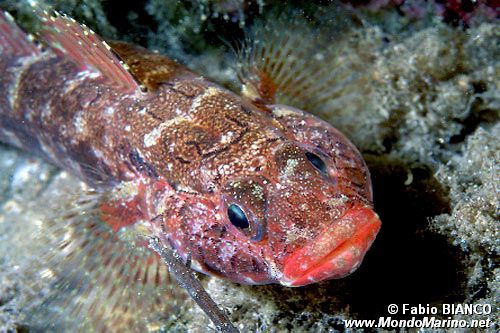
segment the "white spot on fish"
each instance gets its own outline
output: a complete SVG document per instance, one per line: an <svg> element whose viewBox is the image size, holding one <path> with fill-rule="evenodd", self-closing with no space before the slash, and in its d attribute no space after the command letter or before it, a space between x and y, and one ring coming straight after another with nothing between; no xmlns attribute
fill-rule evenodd
<svg viewBox="0 0 500 333"><path fill-rule="evenodd" d="M75 79L67 80L67 81L64 87L63 93L66 94L71 91L72 91L88 79L92 80L102 75L98 72L90 70L85 70L78 72L78 74L73 78Z"/></svg>
<svg viewBox="0 0 500 333"><path fill-rule="evenodd" d="M161 130L162 130L161 126L157 127L156 127L150 132L144 136L144 146L146 147L150 147L156 144L161 134Z"/></svg>
<svg viewBox="0 0 500 333"><path fill-rule="evenodd" d="M279 118L285 117L297 115L297 113L296 111L286 107L282 106L277 106L273 109L272 113L277 117L281 117Z"/></svg>
<svg viewBox="0 0 500 333"><path fill-rule="evenodd" d="M234 256L235 252L236 249L234 244L229 242L226 242L222 247L218 258L224 261L230 261L230 259Z"/></svg>
<svg viewBox="0 0 500 333"><path fill-rule="evenodd" d="M230 131L228 131L222 135L220 139L220 143L225 144L229 143L234 137L234 132Z"/></svg>
<svg viewBox="0 0 500 333"><path fill-rule="evenodd" d="M93 149L93 152L96 157L100 159L105 160L105 157L103 152L97 149Z"/></svg>
<svg viewBox="0 0 500 333"><path fill-rule="evenodd" d="M52 109L50 101L46 103L42 109L41 118L45 121L49 121L50 116L52 115L53 109Z"/></svg>
<svg viewBox="0 0 500 333"><path fill-rule="evenodd" d="M204 93L196 97L193 102L191 106L189 111L190 113L196 111L201 104L203 103L204 99L214 96L215 96L221 93L221 89L214 87L208 87L204 92Z"/></svg>
<svg viewBox="0 0 500 333"><path fill-rule="evenodd" d="M77 112L74 117L73 123L76 133L80 134L85 132L87 124L86 118L85 120L84 115L84 111L81 110Z"/></svg>
<svg viewBox="0 0 500 333"><path fill-rule="evenodd" d="M284 169L284 174L287 176L293 175L296 167L297 167L298 163L299 162L295 159L288 159L286 165Z"/></svg>
<svg viewBox="0 0 500 333"><path fill-rule="evenodd" d="M104 114L107 116L110 116L114 114L115 110L113 107L106 107Z"/></svg>
<svg viewBox="0 0 500 333"><path fill-rule="evenodd" d="M158 127L156 127L150 132L144 136L144 147L150 147L156 144L162 133L164 129L165 129L173 125L175 125L181 123L185 121L190 121L186 118L182 117L179 116L160 124Z"/></svg>
<svg viewBox="0 0 500 333"><path fill-rule="evenodd" d="M270 259L266 258L266 261L268 265L268 269L270 277L276 280L280 280L283 275L283 274L275 262L274 259Z"/></svg>

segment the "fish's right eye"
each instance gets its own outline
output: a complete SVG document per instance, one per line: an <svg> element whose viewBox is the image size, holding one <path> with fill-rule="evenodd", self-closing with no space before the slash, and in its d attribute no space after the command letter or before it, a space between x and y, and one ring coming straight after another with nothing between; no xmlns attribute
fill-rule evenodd
<svg viewBox="0 0 500 333"><path fill-rule="evenodd" d="M315 154L307 151L305 154L306 157L309 161L317 170L326 175L327 174L328 174L326 165L322 158Z"/></svg>
<svg viewBox="0 0 500 333"><path fill-rule="evenodd" d="M235 204L231 204L228 208L227 210L227 214L230 221L234 226L240 229L246 229L250 227L249 221L245 213L239 206Z"/></svg>

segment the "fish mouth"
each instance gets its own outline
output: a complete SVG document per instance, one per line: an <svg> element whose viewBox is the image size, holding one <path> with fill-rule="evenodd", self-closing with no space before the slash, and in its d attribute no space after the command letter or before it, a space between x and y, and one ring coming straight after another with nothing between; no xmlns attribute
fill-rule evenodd
<svg viewBox="0 0 500 333"><path fill-rule="evenodd" d="M359 267L365 254L373 242L381 226L381 222L377 214L369 207L356 206L349 209L340 220L327 227L311 242L293 253L285 260L283 274L280 283L285 286L294 287L303 286L324 280L341 278L352 273Z"/></svg>

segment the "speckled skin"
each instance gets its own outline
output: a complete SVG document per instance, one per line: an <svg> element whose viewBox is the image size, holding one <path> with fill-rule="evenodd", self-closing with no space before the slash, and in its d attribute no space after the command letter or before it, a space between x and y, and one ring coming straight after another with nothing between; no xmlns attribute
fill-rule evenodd
<svg viewBox="0 0 500 333"><path fill-rule="evenodd" d="M342 134L318 118L288 106L253 103L209 81L166 58L125 43L110 43L113 49L129 67L106 67L102 60L94 59L88 66L52 49L42 50L26 39L9 45L0 38L0 97L0 140L26 150L40 154L89 183L110 191L109 200L102 203L103 217L114 229L141 221L146 224L151 232L174 246L182 257L191 259L192 267L203 272L223 276L237 282L254 284L275 283L298 286L347 275L357 267L377 234L381 222L373 211L369 173L358 151ZM243 230L230 223L226 208L233 203L241 207L249 219L250 227ZM320 172L306 157L305 152L312 152L324 161L328 171ZM124 68L131 73L129 83L117 84L113 74L124 73ZM13 27L6 25L7 20L0 17L4 25L0 30L0 36Z"/></svg>

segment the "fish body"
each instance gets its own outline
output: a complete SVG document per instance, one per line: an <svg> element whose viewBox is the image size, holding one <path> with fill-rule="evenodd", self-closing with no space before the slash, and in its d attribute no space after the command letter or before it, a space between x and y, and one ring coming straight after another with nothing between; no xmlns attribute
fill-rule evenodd
<svg viewBox="0 0 500 333"><path fill-rule="evenodd" d="M40 155L106 193L99 205L102 220L115 232L131 226L141 225L141 232L156 236L171 246L196 270L246 284L279 283L288 286L299 286L348 275L358 267L380 228L380 221L373 209L369 172L359 152L347 138L329 124L312 115L289 106L274 103L271 82L238 95L210 81L167 58L137 46L120 42L105 44L89 29L64 16L42 15L44 30L38 37L45 47L37 45L17 27L10 16L0 13L0 114L0 141Z"/></svg>

